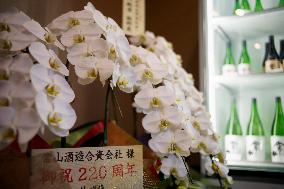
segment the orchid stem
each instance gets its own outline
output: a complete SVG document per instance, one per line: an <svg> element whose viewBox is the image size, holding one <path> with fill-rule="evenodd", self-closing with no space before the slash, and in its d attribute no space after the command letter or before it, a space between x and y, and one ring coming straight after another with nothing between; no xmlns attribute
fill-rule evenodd
<svg viewBox="0 0 284 189"><path fill-rule="evenodd" d="M109 114L108 106L109 96L111 88L109 84L109 83L108 81L108 85L105 101L104 117L104 145L106 146L108 143L108 112Z"/></svg>
<svg viewBox="0 0 284 189"><path fill-rule="evenodd" d="M137 113L135 108L132 108L133 114L133 120L134 132L133 130L134 134L134 137L137 138L138 138L137 127ZM135 95L134 96L133 94L132 99L134 99Z"/></svg>
<svg viewBox="0 0 284 189"><path fill-rule="evenodd" d="M220 175L217 173L217 177L220 187L220 188L224 188L223 185ZM213 159L213 155L210 155L210 160L211 158L212 163L214 163Z"/></svg>
<svg viewBox="0 0 284 189"><path fill-rule="evenodd" d="M193 180L190 173L189 168L185 160L185 157L182 157L183 162L186 168L187 172L188 179L190 180L191 184L194 184Z"/></svg>
<svg viewBox="0 0 284 189"><path fill-rule="evenodd" d="M61 137L61 148L65 148L66 146L66 137ZM66 66L69 71L69 62L67 59ZM69 79L69 77L67 76L65 76L66 81L70 84Z"/></svg>

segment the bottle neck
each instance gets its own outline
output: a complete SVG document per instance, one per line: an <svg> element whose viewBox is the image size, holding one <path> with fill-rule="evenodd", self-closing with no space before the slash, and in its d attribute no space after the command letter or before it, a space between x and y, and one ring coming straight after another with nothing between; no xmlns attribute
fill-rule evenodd
<svg viewBox="0 0 284 189"><path fill-rule="evenodd" d="M256 99L253 99L251 109L251 118L259 117L258 111L257 108L257 103Z"/></svg>
<svg viewBox="0 0 284 189"><path fill-rule="evenodd" d="M275 114L277 118L279 115L283 115L283 111L282 107L281 98L277 98L276 101L276 105Z"/></svg>

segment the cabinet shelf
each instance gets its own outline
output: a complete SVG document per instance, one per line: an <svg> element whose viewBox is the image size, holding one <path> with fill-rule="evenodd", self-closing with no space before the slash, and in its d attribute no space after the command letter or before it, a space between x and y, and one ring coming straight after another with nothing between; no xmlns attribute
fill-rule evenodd
<svg viewBox="0 0 284 189"><path fill-rule="evenodd" d="M284 88L284 73L273 73L269 74L267 73L263 73L261 74L253 74L241 76L216 76L215 81L217 83L217 87L219 85L223 86L232 90L253 89L271 89Z"/></svg>
<svg viewBox="0 0 284 189"><path fill-rule="evenodd" d="M213 24L221 29L232 39L236 37L249 38L254 38L259 37L266 36L270 34L284 34L284 18L283 20L284 14L284 8L275 8L271 9L265 10L259 13L249 13L243 16L226 16L214 17Z"/></svg>
<svg viewBox="0 0 284 189"><path fill-rule="evenodd" d="M261 171L276 172L280 172L284 173L284 164L282 163L263 162L258 162L240 161L228 161L227 164L228 165L230 169L235 170L242 170L257 171Z"/></svg>

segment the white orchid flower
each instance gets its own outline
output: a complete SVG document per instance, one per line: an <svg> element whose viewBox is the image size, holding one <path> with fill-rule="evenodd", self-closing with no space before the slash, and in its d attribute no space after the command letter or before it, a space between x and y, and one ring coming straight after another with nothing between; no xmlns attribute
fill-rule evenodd
<svg viewBox="0 0 284 189"><path fill-rule="evenodd" d="M26 53L21 53L13 57L9 55L2 57L0 57L0 63L1 61L0 68L0 80L9 80L18 81L29 80L29 71L31 67L33 64L32 60L28 54Z"/></svg>
<svg viewBox="0 0 284 189"><path fill-rule="evenodd" d="M0 106L10 106L16 109L20 109L28 107L30 107L33 105L34 101L35 92L33 87L29 81L24 81L18 82L6 80L0 80L0 88L1 86L0 93Z"/></svg>
<svg viewBox="0 0 284 189"><path fill-rule="evenodd" d="M112 61L121 60L120 62L125 65L128 65L129 63L131 52L129 43L125 35L118 35L118 36L114 33L108 33L106 39L109 44L109 51L108 55L109 59L114 60Z"/></svg>
<svg viewBox="0 0 284 189"><path fill-rule="evenodd" d="M62 137L68 136L69 134L69 129L71 129L75 123L76 119L76 114L74 110L70 104L57 98L52 101L49 101L47 96L43 93L38 93L35 100L36 104L36 108L39 115L41 119L44 123L49 129L52 132L56 135Z"/></svg>
<svg viewBox="0 0 284 189"><path fill-rule="evenodd" d="M60 43L54 34L46 27L45 29L37 22L33 20L29 20L31 21L26 22L23 26L30 32L38 38L43 41L47 44L51 44L54 45L62 50L64 50L64 46Z"/></svg>
<svg viewBox="0 0 284 189"><path fill-rule="evenodd" d="M92 83L100 74L100 81L104 84L106 80L112 76L113 71L114 67L114 63L110 60L105 58L104 59L100 59L94 58L92 62L87 63L78 65L75 65L75 72L78 77L78 82L83 85L86 85Z"/></svg>
<svg viewBox="0 0 284 189"><path fill-rule="evenodd" d="M160 133L156 135L151 139L150 139L148 143L150 148L155 152L163 154L176 154L182 156L188 156L190 153L189 149L191 145L191 142L190 137L187 133L182 130L176 130L174 131L168 130L165 131Z"/></svg>
<svg viewBox="0 0 284 189"><path fill-rule="evenodd" d="M13 56L13 63L12 61L9 70L12 75L11 80L22 81L28 81L30 77L29 78L29 73L32 66L33 66L33 62L29 54L25 53L19 53L21 54L17 54L14 58Z"/></svg>
<svg viewBox="0 0 284 189"><path fill-rule="evenodd" d="M12 101L11 104L11 106L17 109L21 109L27 107L31 108L34 103L35 93L35 91L30 81L23 81L21 82L13 82L12 84L12 88L10 96Z"/></svg>
<svg viewBox="0 0 284 189"><path fill-rule="evenodd" d="M129 61L132 66L135 66L139 64L146 64L145 56L146 58L148 54L148 51L145 49L141 47L137 47L132 45L130 45L131 55Z"/></svg>
<svg viewBox="0 0 284 189"><path fill-rule="evenodd" d="M203 103L203 94L196 89L193 85L189 85L188 87L188 91L186 93L187 96L192 98L196 101L200 103Z"/></svg>
<svg viewBox="0 0 284 189"><path fill-rule="evenodd" d="M0 57L0 63L1 61L0 68L0 80L7 80L9 79L11 75L10 70L10 66L13 61L13 60L12 56L7 56L3 57Z"/></svg>
<svg viewBox="0 0 284 189"><path fill-rule="evenodd" d="M106 41L104 39L98 38L99 39L94 39L94 40L87 43L80 43L73 46L67 49L68 54L67 57L69 61L72 65L85 65L93 62L97 60L98 59L107 58L108 56L108 45Z"/></svg>
<svg viewBox="0 0 284 189"><path fill-rule="evenodd" d="M44 66L55 71L67 76L69 75L69 71L59 58L57 56L53 50L49 49L47 49L45 45L39 42L35 42L31 44L29 48L29 51L31 54L36 60L38 62Z"/></svg>
<svg viewBox="0 0 284 189"><path fill-rule="evenodd" d="M143 128L150 133L155 133L153 134L169 129L178 129L181 127L182 115L178 109L174 107L170 106L160 110L155 110L151 112L144 117L142 121Z"/></svg>
<svg viewBox="0 0 284 189"><path fill-rule="evenodd" d="M155 85L161 83L163 78L168 74L168 68L166 64L161 63L157 57L153 54L149 52L146 59L147 64L139 64L134 68L136 73L138 77L138 84L141 85L142 85L149 81L150 82Z"/></svg>
<svg viewBox="0 0 284 189"><path fill-rule="evenodd" d="M214 155L219 153L220 151L218 144L218 140L217 142L211 135L206 136L200 135L200 140L198 142L197 148L194 148L195 144L190 150L193 152L199 152L204 155L212 154Z"/></svg>
<svg viewBox="0 0 284 189"><path fill-rule="evenodd" d="M16 116L16 112L13 108L9 107L0 107L0 146L0 150L1 150L13 142L16 138L17 133L16 129L13 124L13 122Z"/></svg>
<svg viewBox="0 0 284 189"><path fill-rule="evenodd" d="M20 147L22 151L26 151L27 145L30 140L37 134L41 125L40 119L34 109L30 108L27 108L16 111L16 110L10 107L0 107L0 138L1 148L5 147L11 143L16 137L18 132L18 140Z"/></svg>
<svg viewBox="0 0 284 189"><path fill-rule="evenodd" d="M3 51L19 51L24 49L30 45L36 39L33 35L27 34L15 28L11 28L11 32L5 31L0 32L0 50Z"/></svg>
<svg viewBox="0 0 284 189"><path fill-rule="evenodd" d="M40 64L35 64L31 69L30 74L32 83L35 89L38 93L43 92L50 97L60 99L68 103L72 102L74 100L75 96L74 92L73 91L68 83L62 75L56 74L56 73Z"/></svg>
<svg viewBox="0 0 284 189"><path fill-rule="evenodd" d="M138 36L133 36L129 38L131 39L129 39L131 43L137 46L138 46L142 45L148 47L146 46L150 46L154 44L155 40L155 36L153 32L147 31L143 34Z"/></svg>
<svg viewBox="0 0 284 189"><path fill-rule="evenodd" d="M47 27L51 29L55 34L59 35L73 27L79 25L87 25L94 22L93 20L93 16L91 12L87 10L81 10L83 11L79 11L73 12L75 11L70 11L58 17L51 22Z"/></svg>
<svg viewBox="0 0 284 189"><path fill-rule="evenodd" d="M206 171L209 176L213 175L215 173L219 174L221 178L226 178L228 177L229 169L222 163L213 159L213 161L208 157L206 158L205 169ZM230 177L229 180L231 180Z"/></svg>
<svg viewBox="0 0 284 189"><path fill-rule="evenodd" d="M92 13L94 21L98 24L105 33L112 32L116 33L116 35L125 35L123 31L114 20L105 16L98 10L97 10L91 2L88 2L84 9L90 11Z"/></svg>
<svg viewBox="0 0 284 189"><path fill-rule="evenodd" d="M132 67L124 66L120 66L119 64L115 64L115 65L112 77L111 86L113 87L118 86L120 90L121 90L127 93L132 93L134 90L134 86L136 82L137 78L135 73Z"/></svg>
<svg viewBox="0 0 284 189"><path fill-rule="evenodd" d="M210 157L208 155L205 160L205 162L204 167L207 175L210 176L211 176L215 173L212 167L213 163L212 165L212 161Z"/></svg>
<svg viewBox="0 0 284 189"><path fill-rule="evenodd" d="M11 8L4 12L1 12L0 15L0 33L1 31L5 31L9 32L11 31L11 27L14 27L21 31L22 31L25 29L22 27L24 23L30 20L31 20L26 14L21 11L19 11L15 8Z"/></svg>
<svg viewBox="0 0 284 189"><path fill-rule="evenodd" d="M183 103L184 103L185 99L185 95L183 91L179 85L179 84L175 82L177 81L173 81L165 80L164 79L163 84L171 90L172 90L175 95L175 104L179 106L180 105Z"/></svg>
<svg viewBox="0 0 284 189"><path fill-rule="evenodd" d="M193 125L196 129L200 131L200 133L205 134L205 135L212 134L211 132L212 128L212 124L210 120L210 114L203 108L196 112L193 112L193 119L191 120Z"/></svg>
<svg viewBox="0 0 284 189"><path fill-rule="evenodd" d="M98 25L94 23L91 23L87 25L79 25L75 26L62 34L61 39L62 44L66 46L66 47L70 47L76 44L80 43L89 42L97 38L99 38L102 33L102 31Z"/></svg>
<svg viewBox="0 0 284 189"><path fill-rule="evenodd" d="M98 59L97 70L98 68L100 80L103 85L105 84L105 81L111 77L113 73L115 64L110 60L105 58L103 59Z"/></svg>
<svg viewBox="0 0 284 189"><path fill-rule="evenodd" d="M171 90L164 86L161 86L157 88L154 88L151 86L143 88L141 90L136 94L134 99L137 106L143 109L149 110L150 109L154 109L161 108L169 106L174 103L175 99L174 95Z"/></svg>
<svg viewBox="0 0 284 189"><path fill-rule="evenodd" d="M174 155L169 155L169 156L162 159L161 162L162 164L160 169L163 174L167 177L171 176L172 175L177 178L182 178L186 176L187 175L187 171L182 159L181 158Z"/></svg>

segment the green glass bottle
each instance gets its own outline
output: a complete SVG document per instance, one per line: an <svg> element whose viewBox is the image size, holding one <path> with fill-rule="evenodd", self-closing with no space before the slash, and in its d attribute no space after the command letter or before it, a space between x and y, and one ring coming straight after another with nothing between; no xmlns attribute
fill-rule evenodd
<svg viewBox="0 0 284 189"><path fill-rule="evenodd" d="M279 5L278 6L280 7L284 7L284 0L279 0Z"/></svg>
<svg viewBox="0 0 284 189"><path fill-rule="evenodd" d="M230 75L234 74L235 76L236 72L235 64L231 48L231 42L227 42L226 49L226 54L224 59L224 63L222 69L222 74L225 75Z"/></svg>
<svg viewBox="0 0 284 189"><path fill-rule="evenodd" d="M237 110L236 104L235 100L232 104L230 118L228 122L227 127L226 134L229 135L238 135L242 136L242 129L240 124L238 115Z"/></svg>
<svg viewBox="0 0 284 189"><path fill-rule="evenodd" d="M256 0L255 3L256 1L255 6L255 7L254 11L257 12L263 11L263 7L261 1L262 0Z"/></svg>
<svg viewBox="0 0 284 189"><path fill-rule="evenodd" d="M284 117L281 100L281 97L276 97L276 102L274 119L273 121L271 133L271 156L272 162L278 162L283 163L284 161Z"/></svg>
<svg viewBox="0 0 284 189"><path fill-rule="evenodd" d="M239 60L238 69L238 73L241 75L249 74L250 72L250 68L251 62L249 54L247 49L247 45L246 40L243 40L242 43L242 48L241 55Z"/></svg>
<svg viewBox="0 0 284 189"><path fill-rule="evenodd" d="M240 0L235 0L234 12L232 13L235 15L237 15L237 11L241 9L241 7Z"/></svg>
<svg viewBox="0 0 284 189"><path fill-rule="evenodd" d="M249 0L242 0L241 7L241 8L247 12L251 11L250 5L248 1Z"/></svg>
<svg viewBox="0 0 284 189"><path fill-rule="evenodd" d="M235 100L232 104L231 109L230 118L228 122L227 127L225 138L225 146L226 158L229 160L241 160L242 158L242 151L243 141L242 130L239 119L237 111L236 103Z"/></svg>
<svg viewBox="0 0 284 189"><path fill-rule="evenodd" d="M264 161L265 159L265 135L263 127L257 108L257 102L256 97L252 99L251 111L250 120L247 128L246 145L246 154L247 160L252 161Z"/></svg>

